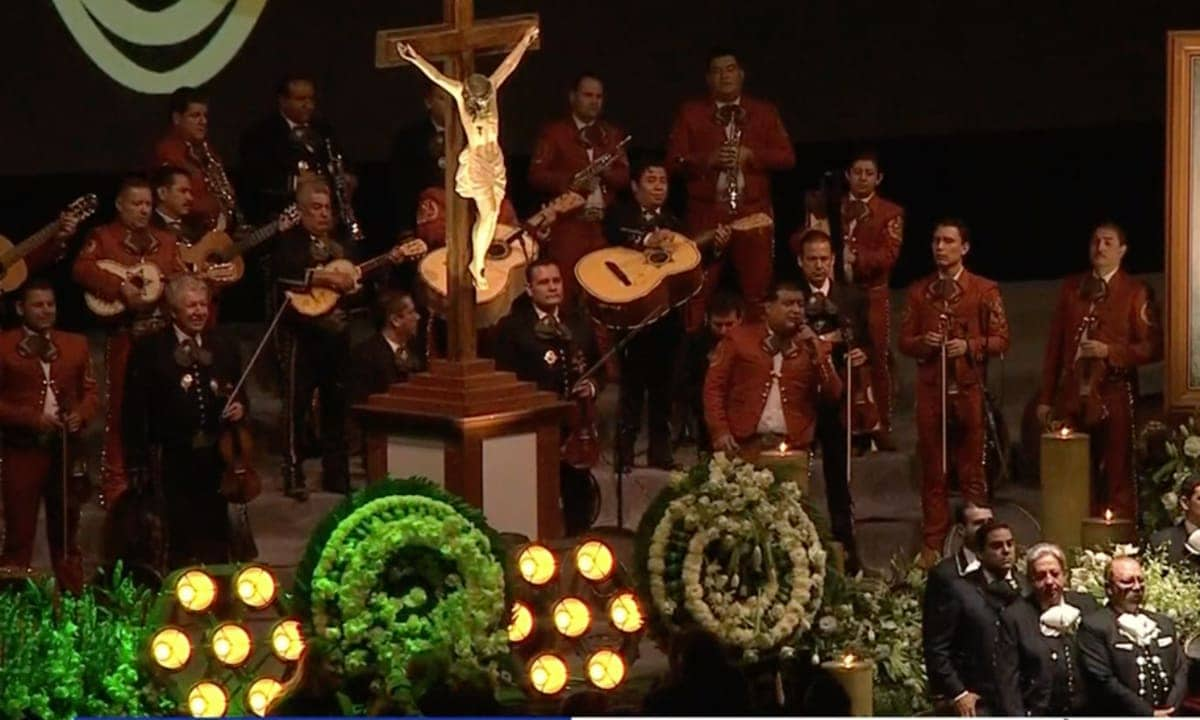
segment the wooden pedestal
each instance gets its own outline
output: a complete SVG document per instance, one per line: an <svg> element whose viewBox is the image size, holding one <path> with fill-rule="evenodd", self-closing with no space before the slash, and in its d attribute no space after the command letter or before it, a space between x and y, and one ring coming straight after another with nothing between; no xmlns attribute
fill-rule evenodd
<svg viewBox="0 0 1200 720"><path fill-rule="evenodd" d="M354 406L366 434L366 472L369 481L420 475L482 509L489 522L499 531L520 533L533 538L549 539L563 537L559 482L560 426L568 404L507 372L496 371L490 359L461 362L432 360L429 372L414 375L408 382L391 386L386 393L372 395L365 404Z"/></svg>

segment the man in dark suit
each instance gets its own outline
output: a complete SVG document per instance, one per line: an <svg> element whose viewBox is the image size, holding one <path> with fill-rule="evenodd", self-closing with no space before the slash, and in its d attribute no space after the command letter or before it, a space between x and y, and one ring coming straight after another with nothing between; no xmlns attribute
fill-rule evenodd
<svg viewBox="0 0 1200 720"><path fill-rule="evenodd" d="M161 454L159 483L165 499L168 566L174 568L191 563L222 563L230 561L230 531L227 502L220 492L220 480L224 468L217 442L224 423L239 423L246 415L244 393L229 401L228 397L243 370L236 347L205 328L209 314L210 290L204 281L190 274L174 278L165 292L173 321L167 328L141 339L132 351L125 388L122 423L127 466L144 476L156 466L151 459L156 452Z"/></svg>
<svg viewBox="0 0 1200 720"><path fill-rule="evenodd" d="M351 352L351 367L348 379L348 394L351 404L364 403L369 395L386 391L390 385L406 381L410 374L421 371L424 366L423 355L414 346L421 317L410 294L397 291L384 291L377 301L380 324L379 331L356 345Z"/></svg>
<svg viewBox="0 0 1200 720"><path fill-rule="evenodd" d="M1000 713L1009 716L1075 716L1088 714L1087 688L1081 672L1076 630L1082 617L1098 610L1099 606L1091 596L1065 590L1067 575L1066 557L1060 547L1049 543L1037 543L1027 552L1027 564L1034 591L1029 597L1013 603L1002 612L996 655L996 678Z"/></svg>
<svg viewBox="0 0 1200 720"><path fill-rule="evenodd" d="M855 368L867 363L867 355L860 346L866 337L866 305L861 292L855 287L838 282L835 277L833 245L827 233L818 229L806 229L792 238L791 245L804 280L799 284L804 295L806 320L817 335L829 341L835 366L844 379L847 359ZM823 470L832 531L835 539L843 544L847 555L848 571L854 572L859 565L853 527L853 509L848 475L845 401L836 403L821 403L818 410L817 438L821 446ZM875 428L855 428L868 433Z"/></svg>
<svg viewBox="0 0 1200 720"><path fill-rule="evenodd" d="M711 358L717 344L729 330L741 324L745 309L741 296L727 292L717 292L706 307L705 325L699 330L685 336L682 354L682 363L677 390L677 397L682 407L682 420L681 436L693 432L698 450L702 452L711 452L711 442L704 419L703 398L704 383Z"/></svg>
<svg viewBox="0 0 1200 720"><path fill-rule="evenodd" d="M551 258L540 258L526 266L528 301L522 298L514 302L511 312L498 322L494 355L497 368L515 373L522 380L535 383L541 390L555 393L565 400L594 400L599 390L599 374L582 381L577 380L580 371L594 366L599 355L590 320L581 313L563 306L564 291L561 270ZM590 468L577 468L564 462L559 470L566 532L569 536L581 533L590 526L597 497L593 496Z"/></svg>
<svg viewBox="0 0 1200 720"><path fill-rule="evenodd" d="M949 591L952 582L979 568L979 560L971 545L971 541L978 529L994 519L994 513L990 508L970 502L965 502L956 509L956 524L964 542L954 554L941 560L930 570L927 578L924 602L926 615L931 615L931 607L935 607L941 600L939 596Z"/></svg>
<svg viewBox="0 0 1200 720"><path fill-rule="evenodd" d="M1078 639L1084 674L1095 702L1107 714L1117 716L1165 716L1174 714L1179 708L1187 691L1187 661L1183 646L1185 639L1177 635L1173 622L1164 615L1143 610L1145 583L1140 562L1133 556L1118 556L1111 561L1107 574L1108 606L1085 617L1080 628Z"/></svg>
<svg viewBox="0 0 1200 720"><path fill-rule="evenodd" d="M428 83L424 103L427 114L415 123L401 128L394 138L389 161L392 200L395 207L394 224L397 231L413 227L414 217L418 216L418 197L425 188L444 185L445 157L445 123L447 110L455 114L450 116L453 122L457 122L456 111L449 95L432 83Z"/></svg>
<svg viewBox="0 0 1200 720"><path fill-rule="evenodd" d="M1154 533L1150 542L1152 546L1164 549L1170 562L1181 565L1185 565L1196 571L1200 571L1200 474L1191 474L1181 484L1178 494L1178 503L1185 516L1176 524Z"/></svg>
<svg viewBox="0 0 1200 720"><path fill-rule="evenodd" d="M926 604L923 624L926 664L930 687L940 707L939 713L963 716L990 715L997 709L997 690L994 671L994 658L997 628L1002 610L1028 593L1028 581L1014 570L1015 544L1011 528L1003 523L991 521L981 526L973 537L973 545L979 561L979 567L950 582L947 591L938 595L934 607Z"/></svg>

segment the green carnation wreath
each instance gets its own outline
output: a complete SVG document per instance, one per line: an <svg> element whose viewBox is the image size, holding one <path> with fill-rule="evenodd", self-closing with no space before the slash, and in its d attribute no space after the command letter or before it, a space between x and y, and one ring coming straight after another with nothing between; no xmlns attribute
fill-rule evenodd
<svg viewBox="0 0 1200 720"><path fill-rule="evenodd" d="M297 572L296 595L309 626L308 631L331 670L351 687L365 686L372 702L387 699L411 708L416 699L409 676L410 664L417 656L434 655L448 658L451 671L498 673L498 659L508 654L505 556L498 535L488 526L479 510L418 477L377 483L347 498L317 527Z"/></svg>

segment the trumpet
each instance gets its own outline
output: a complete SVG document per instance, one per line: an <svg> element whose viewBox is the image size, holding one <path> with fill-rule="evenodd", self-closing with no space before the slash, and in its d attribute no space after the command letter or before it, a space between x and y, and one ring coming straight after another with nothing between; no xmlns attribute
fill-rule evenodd
<svg viewBox="0 0 1200 720"><path fill-rule="evenodd" d="M327 155L329 159L329 168L338 203L340 218L350 234L352 240L356 243L361 242L364 236L352 206L349 188L346 182L346 176L343 157L340 152L336 152L331 139L326 137L325 141Z"/></svg>
<svg viewBox="0 0 1200 720"><path fill-rule="evenodd" d="M228 177L222 164L213 153L207 139L197 143L188 143L189 151L203 173L207 187L216 197L222 208L222 212L226 219L233 222L235 228L245 226L245 219L237 203L235 191L231 182Z"/></svg>

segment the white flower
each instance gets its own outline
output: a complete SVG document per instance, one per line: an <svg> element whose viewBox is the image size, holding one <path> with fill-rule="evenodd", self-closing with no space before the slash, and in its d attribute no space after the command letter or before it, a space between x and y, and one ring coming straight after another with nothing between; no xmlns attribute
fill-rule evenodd
<svg viewBox="0 0 1200 720"><path fill-rule="evenodd" d="M1192 435L1188 435L1183 443L1183 453L1190 458L1200 458L1200 436Z"/></svg>
<svg viewBox="0 0 1200 720"><path fill-rule="evenodd" d="M819 619L817 624L820 631L826 633L833 633L838 627L838 623L836 618L831 615L824 615Z"/></svg>
<svg viewBox="0 0 1200 720"><path fill-rule="evenodd" d="M1165 509L1169 512L1176 512L1179 508L1179 502L1177 494L1173 492L1167 492L1161 497L1161 501Z"/></svg>

